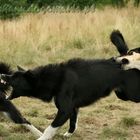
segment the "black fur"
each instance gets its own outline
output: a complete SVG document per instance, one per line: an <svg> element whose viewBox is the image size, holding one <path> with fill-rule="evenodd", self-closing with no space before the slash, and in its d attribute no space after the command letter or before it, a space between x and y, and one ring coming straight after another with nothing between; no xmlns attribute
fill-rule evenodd
<svg viewBox="0 0 140 140"><path fill-rule="evenodd" d="M56 117L51 125L54 127L58 127L63 125L70 118L70 124L69 133L73 133L75 129L75 124L77 117L79 107L83 107L93 103L100 99L100 98L108 96L113 89L122 85L123 81L123 76L125 71L122 70L120 64L116 63L113 59L103 60L92 60L74 59L67 62L58 64L51 64L44 66L38 67L34 69L26 71L16 72L11 75L3 75L2 78L6 82L13 87L13 91L11 95L11 99L16 98L22 96L34 97L42 100L46 102L50 102L54 97L55 104L58 110Z"/></svg>
<svg viewBox="0 0 140 140"><path fill-rule="evenodd" d="M12 121L19 124L23 124L25 123L30 124L26 119L22 117L22 116L18 110L16 108L10 101L6 99L6 94L5 94L6 92L9 88L9 86L5 84L0 83L0 112L5 112L11 120L14 120ZM0 73L7 74L12 74L12 69L11 71L10 66L4 63L0 63Z"/></svg>
<svg viewBox="0 0 140 140"><path fill-rule="evenodd" d="M127 70L124 74L124 83L119 87L115 90L115 92L118 98L119 98L126 101L129 100L133 101L134 102L140 102L140 92L139 94L140 90L140 71L136 69L130 69L132 70ZM131 55L133 51L134 52L140 53L140 48L136 48L128 51L128 48L126 44L122 34L117 30L114 30L111 35L111 37L110 35L111 40L116 47L117 49L120 53L120 55Z"/></svg>
<svg viewBox="0 0 140 140"><path fill-rule="evenodd" d="M122 55L126 55L128 50L128 48L127 44L126 44L124 39L122 35L119 30L115 30L111 33L110 38L112 43L116 46L117 46L117 49L121 56Z"/></svg>

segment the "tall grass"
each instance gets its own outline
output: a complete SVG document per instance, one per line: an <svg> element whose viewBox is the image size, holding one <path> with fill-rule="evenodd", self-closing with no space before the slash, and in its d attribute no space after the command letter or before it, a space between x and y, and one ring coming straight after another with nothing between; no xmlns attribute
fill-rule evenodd
<svg viewBox="0 0 140 140"><path fill-rule="evenodd" d="M97 10L94 12L89 12L87 13L81 12L57 13L47 13L31 14L25 15L19 19L6 21L0 21L0 49L1 47L0 56L0 60L8 62L14 66L18 64L26 66L31 66L53 62L57 62L74 57L84 57L88 58L105 57L109 57L114 54L116 54L115 48L113 48L108 37L113 29L118 29L122 32L128 43L130 47L138 47L140 39L139 37L140 33L139 29L140 25L140 8L136 9L132 7L121 9L115 9L108 7L103 10Z"/></svg>

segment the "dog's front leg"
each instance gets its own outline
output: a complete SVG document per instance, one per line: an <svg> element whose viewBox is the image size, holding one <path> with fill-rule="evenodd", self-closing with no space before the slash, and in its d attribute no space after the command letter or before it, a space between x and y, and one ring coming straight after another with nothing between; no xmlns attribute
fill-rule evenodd
<svg viewBox="0 0 140 140"><path fill-rule="evenodd" d="M38 140L48 140L52 139L55 135L58 128L61 126L69 119L70 115L67 111L61 111L59 110L56 116L56 117L52 123L48 128L46 128L43 134Z"/></svg>

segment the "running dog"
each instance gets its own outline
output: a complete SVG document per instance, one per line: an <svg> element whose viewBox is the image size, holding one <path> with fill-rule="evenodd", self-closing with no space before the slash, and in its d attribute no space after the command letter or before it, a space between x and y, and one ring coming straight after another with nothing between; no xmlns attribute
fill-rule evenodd
<svg viewBox="0 0 140 140"><path fill-rule="evenodd" d="M49 127L45 129L44 134L37 140L48 140L52 138L56 133L57 129L63 125L70 118L70 127L68 131L63 135L68 136L72 135L75 130L77 118L78 110L81 107L87 106L91 104L104 97L109 96L112 90L122 85L125 74L123 74L127 71L121 70L121 64L114 61L114 59L89 60L80 59L73 59L66 62L57 64L50 64L43 66L37 67L33 69L29 70L24 70L18 71L8 75L2 74L1 77L1 81L7 85L13 87L11 95L9 98L12 99L22 96L32 97L40 99L45 102L50 102L53 98L58 111L55 118ZM46 110L47 113L47 107Z"/></svg>

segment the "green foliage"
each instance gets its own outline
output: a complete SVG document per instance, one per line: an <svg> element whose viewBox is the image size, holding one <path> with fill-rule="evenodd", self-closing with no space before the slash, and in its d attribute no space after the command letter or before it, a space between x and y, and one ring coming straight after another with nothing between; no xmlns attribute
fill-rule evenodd
<svg viewBox="0 0 140 140"><path fill-rule="evenodd" d="M20 15L23 11L23 5L27 2L24 0L0 0L0 17L1 19L5 19L10 18L11 20L11 18L20 16Z"/></svg>
<svg viewBox="0 0 140 140"><path fill-rule="evenodd" d="M69 8L73 8L81 10L83 10L88 7L88 8L92 7L96 8L98 7L102 7L106 5L111 5L117 7L122 7L126 6L126 4L131 0L0 0L0 18L3 19L10 19L15 17L19 17L22 13L29 12L37 12L44 9L46 10L49 8L47 7L52 8L57 7L55 8L62 7L66 9L69 7ZM137 8L139 6L140 0L134 0L134 4Z"/></svg>

